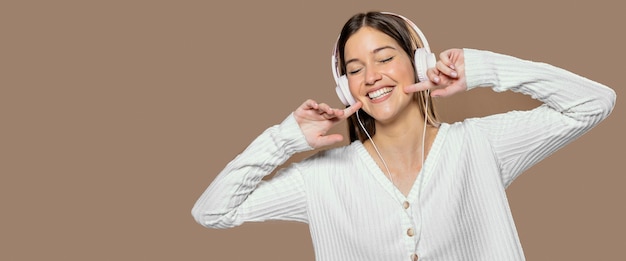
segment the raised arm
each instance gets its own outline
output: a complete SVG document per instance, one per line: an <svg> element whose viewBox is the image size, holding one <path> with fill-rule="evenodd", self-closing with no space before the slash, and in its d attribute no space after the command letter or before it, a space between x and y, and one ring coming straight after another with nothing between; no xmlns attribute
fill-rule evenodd
<svg viewBox="0 0 626 261"><path fill-rule="evenodd" d="M515 111L467 121L479 129L488 139L501 168L504 186L508 186L517 176L525 170L577 138L598 124L610 114L615 104L616 95L613 90L599 83L560 68L544 63L529 61L493 52L467 49L454 49L443 52L435 69L428 72L432 82L418 84L407 88L408 92L423 89L432 89L432 95L446 96L462 91L480 87L491 87L495 92L512 91L522 93L542 102L541 107L528 111Z"/></svg>
<svg viewBox="0 0 626 261"><path fill-rule="evenodd" d="M306 204L302 178L299 171L294 167L290 166L281 170L271 179L265 182L261 179L270 174L280 165L296 153L331 145L343 139L339 134L326 135L327 131L340 121L348 117L357 110L360 106L353 106L344 110L332 109L327 105L308 100L285 119L281 124L270 127L259 136L240 154L225 167L203 193L192 208L192 215L198 223L206 227L217 228L226 228L239 225L246 221L287 220L306 222Z"/></svg>

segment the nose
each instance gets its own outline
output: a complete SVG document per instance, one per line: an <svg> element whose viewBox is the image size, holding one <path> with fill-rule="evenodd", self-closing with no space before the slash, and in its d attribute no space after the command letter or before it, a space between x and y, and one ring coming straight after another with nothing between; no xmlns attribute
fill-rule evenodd
<svg viewBox="0 0 626 261"><path fill-rule="evenodd" d="M366 69L365 77L365 81L366 85L374 85L378 80L382 79L382 74L380 74L377 70L368 68L369 69Z"/></svg>

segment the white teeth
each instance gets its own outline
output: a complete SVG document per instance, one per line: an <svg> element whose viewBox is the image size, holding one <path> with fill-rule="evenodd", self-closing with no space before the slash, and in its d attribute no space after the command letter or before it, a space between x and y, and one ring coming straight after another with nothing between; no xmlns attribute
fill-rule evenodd
<svg viewBox="0 0 626 261"><path fill-rule="evenodd" d="M382 88L373 92L368 93L369 98L372 99L376 99L381 97L389 93L394 89L389 87L388 87L386 88Z"/></svg>

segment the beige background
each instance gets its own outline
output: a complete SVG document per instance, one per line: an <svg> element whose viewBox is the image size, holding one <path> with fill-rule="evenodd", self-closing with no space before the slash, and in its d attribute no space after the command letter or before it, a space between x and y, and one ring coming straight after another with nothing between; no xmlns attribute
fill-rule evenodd
<svg viewBox="0 0 626 261"><path fill-rule="evenodd" d="M306 224L284 222L249 224L230 230L209 230L196 224L189 213L192 205L214 176L262 130L279 122L308 97L339 106L330 69L330 52L341 26L354 12L382 10L405 14L422 28L435 52L454 47L486 49L528 59L548 62L611 86L619 95L614 114L586 135L529 170L508 189L509 199L528 260L623 260L625 225L623 152L625 108L620 104L624 94L624 14L619 1L539 1L317 1L2 1L0 5L0 139L1 260L314 260L313 251ZM488 90L475 90L437 103L446 122L537 105L528 98L508 93L495 94ZM334 130L344 133L344 124Z"/></svg>

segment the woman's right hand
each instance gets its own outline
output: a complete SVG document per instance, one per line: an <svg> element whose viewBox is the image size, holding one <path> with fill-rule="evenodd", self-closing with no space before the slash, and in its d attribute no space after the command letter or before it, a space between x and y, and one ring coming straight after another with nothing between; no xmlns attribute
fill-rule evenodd
<svg viewBox="0 0 626 261"><path fill-rule="evenodd" d="M319 104L316 101L309 99L299 106L294 113L295 119L303 133L308 144L315 149L334 144L343 140L343 136L340 134L332 134L328 135L327 132L335 125L341 121L349 117L361 108L362 104L360 101L349 107L344 109L338 109L332 108L328 105L323 103Z"/></svg>

